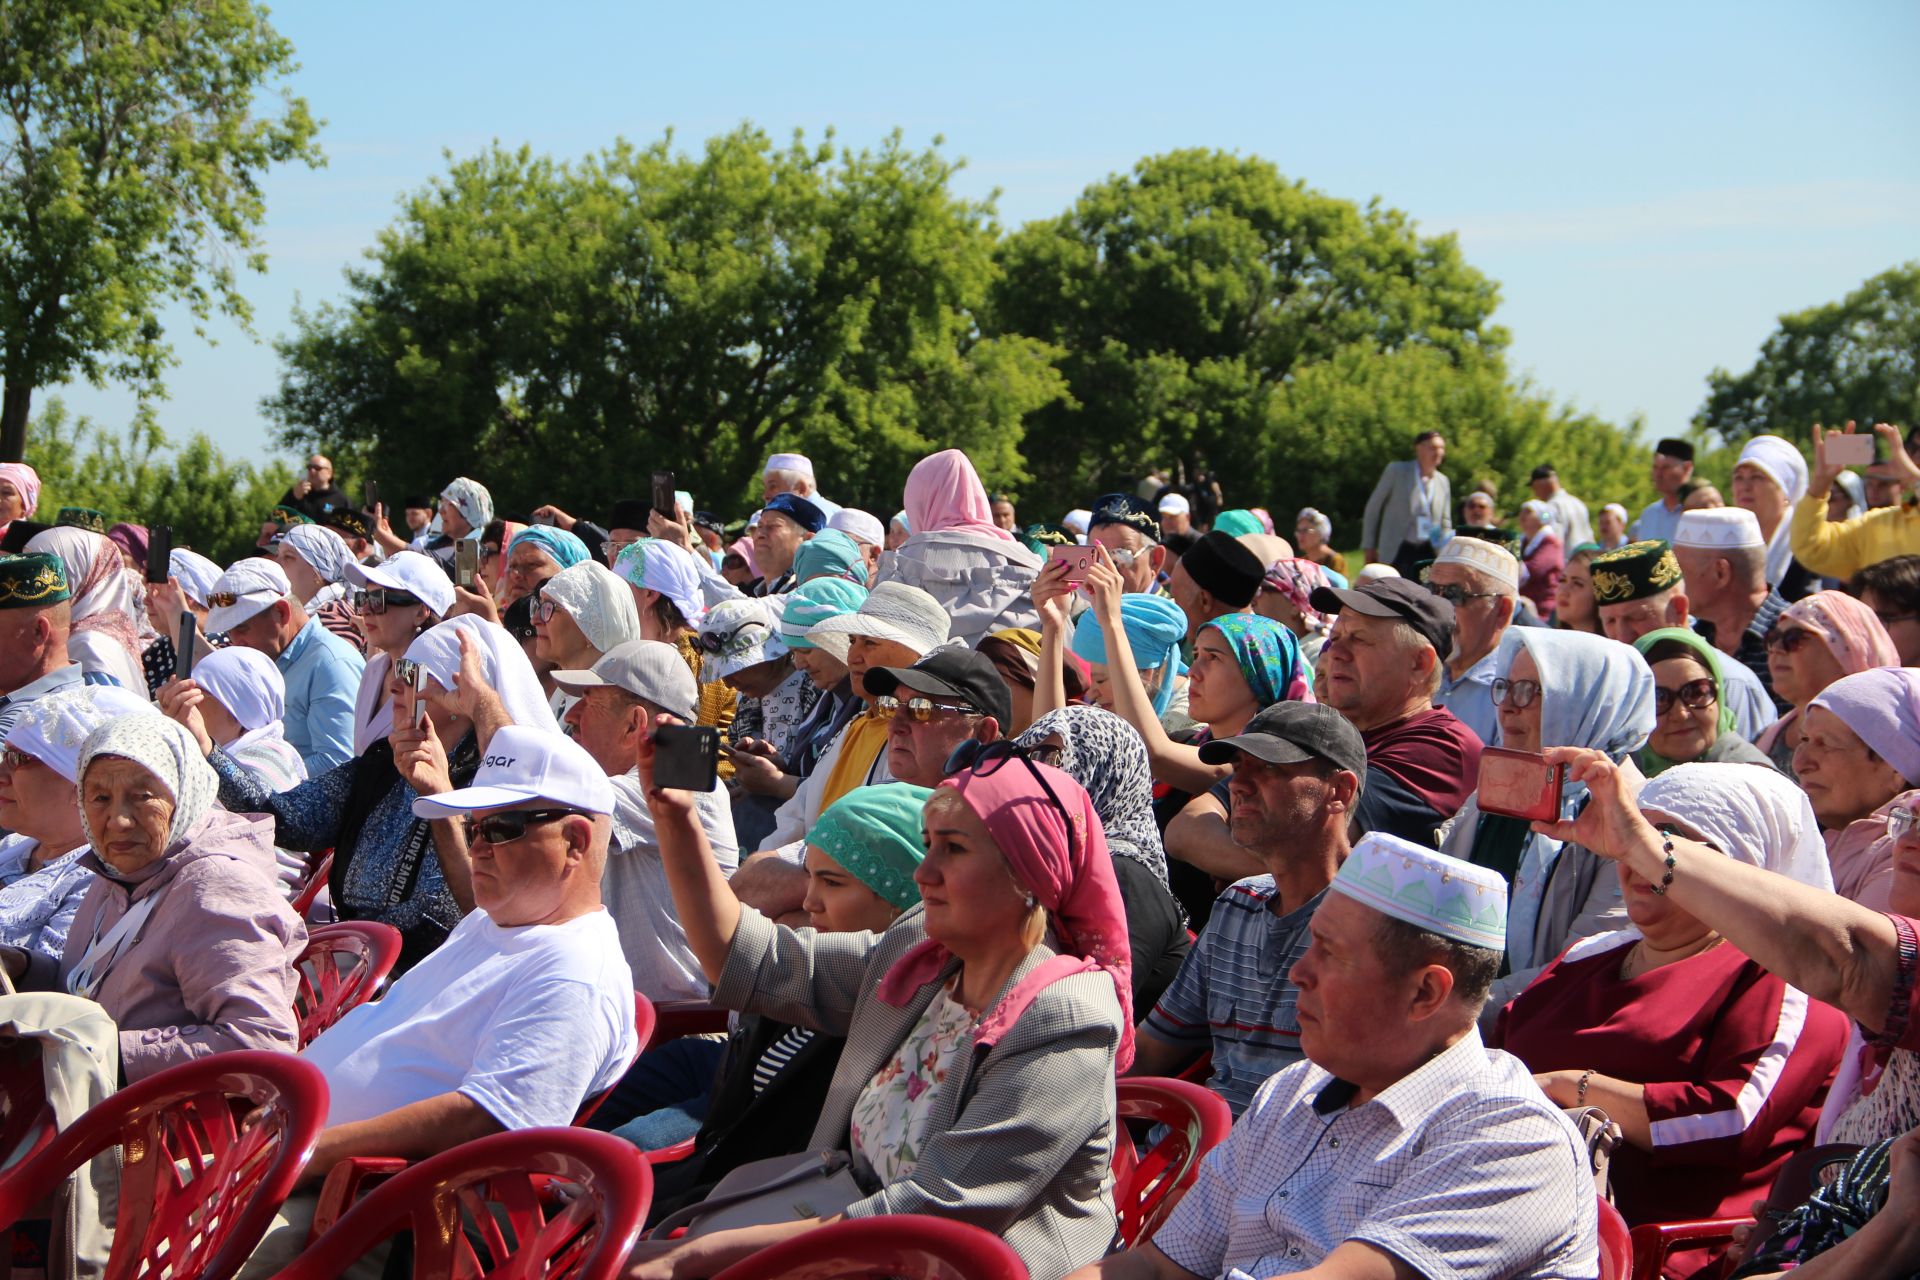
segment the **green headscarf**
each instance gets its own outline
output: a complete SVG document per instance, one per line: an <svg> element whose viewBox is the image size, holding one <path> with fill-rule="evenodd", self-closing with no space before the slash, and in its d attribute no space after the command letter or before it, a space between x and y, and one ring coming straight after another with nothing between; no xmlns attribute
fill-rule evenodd
<svg viewBox="0 0 1920 1280"><path fill-rule="evenodd" d="M815 845L892 906L904 910L920 902L920 892L912 877L924 856L922 812L931 789L896 782L855 788L825 809L808 832L807 843Z"/></svg>
<svg viewBox="0 0 1920 1280"><path fill-rule="evenodd" d="M800 545L791 567L797 581L803 583L819 577L836 577L865 586L866 568L862 552L858 544L842 531L824 530Z"/></svg>
<svg viewBox="0 0 1920 1280"><path fill-rule="evenodd" d="M1697 633L1688 628L1662 628L1646 633L1633 643L1644 660L1651 649L1667 642L1674 642L1686 648L1708 671L1713 682L1718 713L1718 735L1723 736L1734 733L1734 712L1726 693L1726 679L1721 655ZM1677 763L1655 752L1649 743L1635 754L1636 762L1645 776L1651 778Z"/></svg>
<svg viewBox="0 0 1920 1280"><path fill-rule="evenodd" d="M1263 534L1268 532L1255 514L1247 509L1229 509L1219 512L1212 524L1213 529L1236 537L1247 534Z"/></svg>

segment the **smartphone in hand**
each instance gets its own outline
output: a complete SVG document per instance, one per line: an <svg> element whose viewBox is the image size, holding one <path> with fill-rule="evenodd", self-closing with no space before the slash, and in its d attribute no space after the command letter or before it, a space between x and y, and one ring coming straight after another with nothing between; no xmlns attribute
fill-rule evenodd
<svg viewBox="0 0 1920 1280"><path fill-rule="evenodd" d="M156 525L150 530L148 552L145 569L145 581L149 583L163 583L169 580L171 552L173 548L173 537L171 527L167 525Z"/></svg>
<svg viewBox="0 0 1920 1280"><path fill-rule="evenodd" d="M655 470L652 474L652 506L663 518L671 521L677 519L675 492L675 473L670 470Z"/></svg>
<svg viewBox="0 0 1920 1280"><path fill-rule="evenodd" d="M1076 544L1051 547L1048 560L1067 564L1067 581L1074 586L1085 582L1089 570L1096 558L1093 546Z"/></svg>
<svg viewBox="0 0 1920 1280"><path fill-rule="evenodd" d="M1542 755L1499 748L1485 748L1481 755L1477 800L1482 812L1542 822L1553 822L1559 818L1565 777L1564 766L1548 764Z"/></svg>
<svg viewBox="0 0 1920 1280"><path fill-rule="evenodd" d="M190 678L195 663L200 642L197 617L188 609L183 613L179 627L174 674L181 679Z"/></svg>
<svg viewBox="0 0 1920 1280"><path fill-rule="evenodd" d="M1875 436L1870 432L1847 434L1828 434L1821 445L1825 464L1830 467L1863 467L1872 465L1875 459Z"/></svg>
<svg viewBox="0 0 1920 1280"><path fill-rule="evenodd" d="M655 786L703 793L712 791L718 780L719 730L710 726L673 725L661 724L653 730L655 749L653 776Z"/></svg>
<svg viewBox="0 0 1920 1280"><path fill-rule="evenodd" d="M465 590L473 591L478 577L479 551L479 543L472 539L463 539L455 544L455 584Z"/></svg>

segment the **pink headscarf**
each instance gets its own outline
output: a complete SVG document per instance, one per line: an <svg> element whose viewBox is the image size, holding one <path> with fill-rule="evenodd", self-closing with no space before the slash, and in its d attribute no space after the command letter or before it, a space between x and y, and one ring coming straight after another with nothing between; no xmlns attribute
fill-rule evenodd
<svg viewBox="0 0 1920 1280"><path fill-rule="evenodd" d="M0 464L0 479L10 480L19 491L24 501L23 519L31 519L37 509L41 488L41 482L34 468L24 463L9 462ZM0 525L0 529L4 529L6 525Z"/></svg>
<svg viewBox="0 0 1920 1280"><path fill-rule="evenodd" d="M1063 952L1038 965L983 1018L975 1032L975 1044L988 1047L998 1041L1046 986L1064 977L1103 969L1114 983L1123 1016L1115 1070L1125 1071L1134 1057L1130 943L1123 904L1102 824L1085 790L1069 775L1050 766L1006 760L984 778L969 770L943 780L939 787L953 789L985 823L1018 882L1037 898ZM876 994L887 1003L902 1007L916 990L935 980L952 955L946 946L930 938L907 952L885 975ZM1048 796L1047 785L1060 804Z"/></svg>
<svg viewBox="0 0 1920 1280"><path fill-rule="evenodd" d="M1825 590L1809 595L1789 606L1782 615L1818 632L1826 642L1832 655L1849 675L1878 667L1897 667L1901 665L1898 654L1884 625L1873 611L1857 599L1841 591Z"/></svg>
<svg viewBox="0 0 1920 1280"><path fill-rule="evenodd" d="M758 577L759 573L755 560L752 540L750 536L742 536L733 543L727 546L725 550L727 554L739 555L745 562L749 569Z"/></svg>
<svg viewBox="0 0 1920 1280"><path fill-rule="evenodd" d="M71 614L73 632L99 631L115 640L128 652L136 668L141 665L143 650L138 637L138 618L143 613L118 548L103 535L71 527L55 527L35 535L27 544L28 552L57 554L66 565L72 595Z"/></svg>
<svg viewBox="0 0 1920 1280"><path fill-rule="evenodd" d="M1013 534L993 524L990 499L969 458L959 449L948 449L922 459L911 471L905 487L905 507L910 529L916 534L943 531L958 531L991 536L1011 542L1016 540Z"/></svg>
<svg viewBox="0 0 1920 1280"><path fill-rule="evenodd" d="M1279 593L1298 609L1310 633L1328 629L1329 620L1311 606L1310 599L1313 590L1322 587L1332 588L1333 584L1320 564L1304 558L1290 557L1277 559L1268 566L1263 579L1263 586Z"/></svg>

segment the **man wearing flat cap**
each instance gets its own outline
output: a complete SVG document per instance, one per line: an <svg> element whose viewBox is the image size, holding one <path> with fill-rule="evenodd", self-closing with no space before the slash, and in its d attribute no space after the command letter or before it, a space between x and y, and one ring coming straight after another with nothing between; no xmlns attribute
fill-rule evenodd
<svg viewBox="0 0 1920 1280"><path fill-rule="evenodd" d="M1694 447L1689 442L1675 438L1664 438L1656 444L1650 471L1652 485L1659 497L1642 511L1631 527L1630 536L1635 541L1663 540L1670 543L1682 509L1681 487L1691 478L1694 468Z"/></svg>
<svg viewBox="0 0 1920 1280"><path fill-rule="evenodd" d="M1187 638L1189 642L1207 622L1229 614L1249 611L1262 581L1265 568L1253 552L1231 535L1214 529L1199 538L1175 564L1168 581L1167 593L1188 618Z"/></svg>
<svg viewBox="0 0 1920 1280"><path fill-rule="evenodd" d="M1500 963L1505 938L1506 886L1499 873L1378 833L1364 838L1341 866L1310 925L1312 943L1290 973L1299 993L1301 1061L1265 1081L1227 1139L1203 1159L1196 1181L1152 1240L1076 1272L1068 1280L1174 1280L1299 1274L1351 1277L1496 1276L1534 1280L1598 1275L1597 1203L1583 1141L1518 1058L1482 1044L1475 1022Z"/></svg>
<svg viewBox="0 0 1920 1280"><path fill-rule="evenodd" d="M39 698L84 683L82 668L71 661L67 646L71 630L71 591L63 560L53 554L42 553L17 556L0 556L0 740L10 730L21 709Z"/></svg>

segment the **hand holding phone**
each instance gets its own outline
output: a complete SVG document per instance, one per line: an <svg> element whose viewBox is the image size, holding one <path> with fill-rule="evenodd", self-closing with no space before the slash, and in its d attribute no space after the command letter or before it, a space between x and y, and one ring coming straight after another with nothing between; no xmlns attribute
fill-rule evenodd
<svg viewBox="0 0 1920 1280"><path fill-rule="evenodd" d="M1835 469L1869 466L1873 464L1875 452L1875 437L1870 432L1854 433L1831 432L1825 435L1821 445L1822 461L1826 469Z"/></svg>
<svg viewBox="0 0 1920 1280"><path fill-rule="evenodd" d="M190 610L184 610L181 618L176 649L175 676L182 679L190 678L197 656L199 637L197 618Z"/></svg>
<svg viewBox="0 0 1920 1280"><path fill-rule="evenodd" d="M470 591L475 590L475 583L478 577L479 545L477 541L467 538L455 544L455 585Z"/></svg>
<svg viewBox="0 0 1920 1280"><path fill-rule="evenodd" d="M416 663L413 667L410 680L411 698L409 713L410 722L417 729L423 729L427 722L428 703L424 695L424 691L427 678L427 670L423 664Z"/></svg>
<svg viewBox="0 0 1920 1280"><path fill-rule="evenodd" d="M149 583L162 583L168 581L169 577L171 552L173 548L173 537L171 527L167 525L155 525L150 532L145 571L145 581Z"/></svg>
<svg viewBox="0 0 1920 1280"><path fill-rule="evenodd" d="M664 723L654 727L653 785L658 788L669 788L701 793L712 791L718 780L719 732L715 727Z"/></svg>
<svg viewBox="0 0 1920 1280"><path fill-rule="evenodd" d="M1067 580L1069 584L1077 586L1086 580L1088 570L1094 562L1095 554L1092 546L1073 544L1052 547L1049 552L1049 561L1067 564Z"/></svg>
<svg viewBox="0 0 1920 1280"><path fill-rule="evenodd" d="M1500 748L1485 748L1481 754L1477 801L1482 812L1548 823L1559 819L1566 767L1547 763L1543 755Z"/></svg>
<svg viewBox="0 0 1920 1280"><path fill-rule="evenodd" d="M677 520L675 493L675 473L670 470L655 470L652 474L652 508L669 521Z"/></svg>

